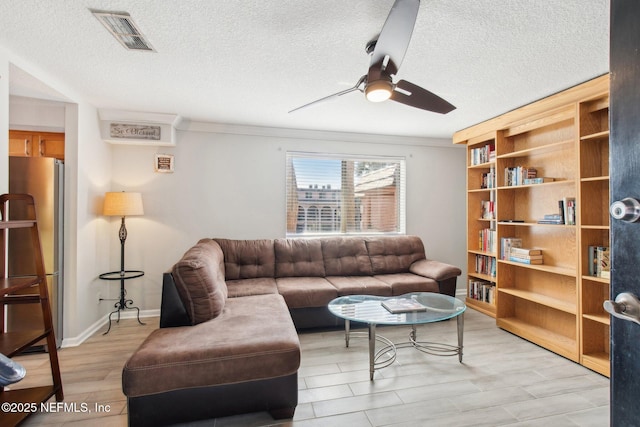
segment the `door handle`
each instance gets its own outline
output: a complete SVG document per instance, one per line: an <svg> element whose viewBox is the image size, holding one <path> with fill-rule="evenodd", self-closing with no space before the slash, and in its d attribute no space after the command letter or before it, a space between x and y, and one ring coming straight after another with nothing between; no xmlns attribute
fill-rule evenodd
<svg viewBox="0 0 640 427"><path fill-rule="evenodd" d="M613 218L618 220L622 220L626 222L638 222L640 219L640 202L633 198L627 197L622 200L613 202L610 207L610 213Z"/></svg>
<svg viewBox="0 0 640 427"><path fill-rule="evenodd" d="M614 301L608 300L603 303L604 309L613 316L625 320L631 321L640 324L640 300L633 294L624 292L617 295Z"/></svg>

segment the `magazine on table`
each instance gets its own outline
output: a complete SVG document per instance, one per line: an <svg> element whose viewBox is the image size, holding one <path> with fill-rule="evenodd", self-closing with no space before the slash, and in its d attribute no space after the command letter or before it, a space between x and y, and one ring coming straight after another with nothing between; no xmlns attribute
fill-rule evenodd
<svg viewBox="0 0 640 427"><path fill-rule="evenodd" d="M382 301L381 304L383 307L393 314L412 312L426 311L427 307L415 300L403 298L397 299L390 299Z"/></svg>

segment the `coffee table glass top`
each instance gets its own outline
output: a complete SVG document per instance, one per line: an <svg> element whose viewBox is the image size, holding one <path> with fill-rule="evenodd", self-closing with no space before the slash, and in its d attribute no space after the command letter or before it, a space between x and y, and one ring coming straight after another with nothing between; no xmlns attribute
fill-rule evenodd
<svg viewBox="0 0 640 427"><path fill-rule="evenodd" d="M339 297L331 301L328 305L330 312L337 316L346 320L385 325L405 325L427 323L445 320L456 317L466 311L466 305L461 300L447 295L436 293L420 292L422 293L410 293L398 296L386 297L367 295L355 295ZM414 300L427 308L423 311L413 311L393 314L383 306L382 302L391 300Z"/></svg>

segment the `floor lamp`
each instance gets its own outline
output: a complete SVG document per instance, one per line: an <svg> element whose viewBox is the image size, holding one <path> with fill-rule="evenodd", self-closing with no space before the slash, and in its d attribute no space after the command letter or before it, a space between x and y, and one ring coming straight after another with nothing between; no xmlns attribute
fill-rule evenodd
<svg viewBox="0 0 640 427"><path fill-rule="evenodd" d="M103 215L108 216L117 216L121 217L121 225L119 230L120 250L120 270L102 274L98 277L105 280L120 280L120 295L119 299L114 306L115 310L109 314L109 328L104 334L109 332L111 325L111 317L114 313L118 314L118 323L120 319L120 311L129 308L137 310L137 318L139 323L144 324L140 321L139 308L132 305L133 301L130 299L125 299L126 292L124 284L125 280L143 276L144 272L136 270L125 270L125 243L127 236L127 232L125 224L125 217L144 214L141 194L137 192L122 192L106 192L104 202Z"/></svg>

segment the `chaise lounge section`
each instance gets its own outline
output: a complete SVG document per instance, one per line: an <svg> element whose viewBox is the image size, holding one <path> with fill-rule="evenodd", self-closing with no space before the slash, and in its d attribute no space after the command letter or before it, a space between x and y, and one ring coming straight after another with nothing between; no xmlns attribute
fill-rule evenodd
<svg viewBox="0 0 640 427"><path fill-rule="evenodd" d="M339 296L357 294L389 296L413 292L438 292L454 296L459 268L426 258L421 238L413 236L387 237L338 237L311 239L238 240L222 239L203 239L187 251L170 272L164 274L160 329L152 332L123 368L123 390L128 399L129 422L131 426L165 425L257 411L269 411L274 418L292 418L297 404L297 372L300 361L300 348L296 329L338 326L340 321L328 312L327 303Z"/></svg>

